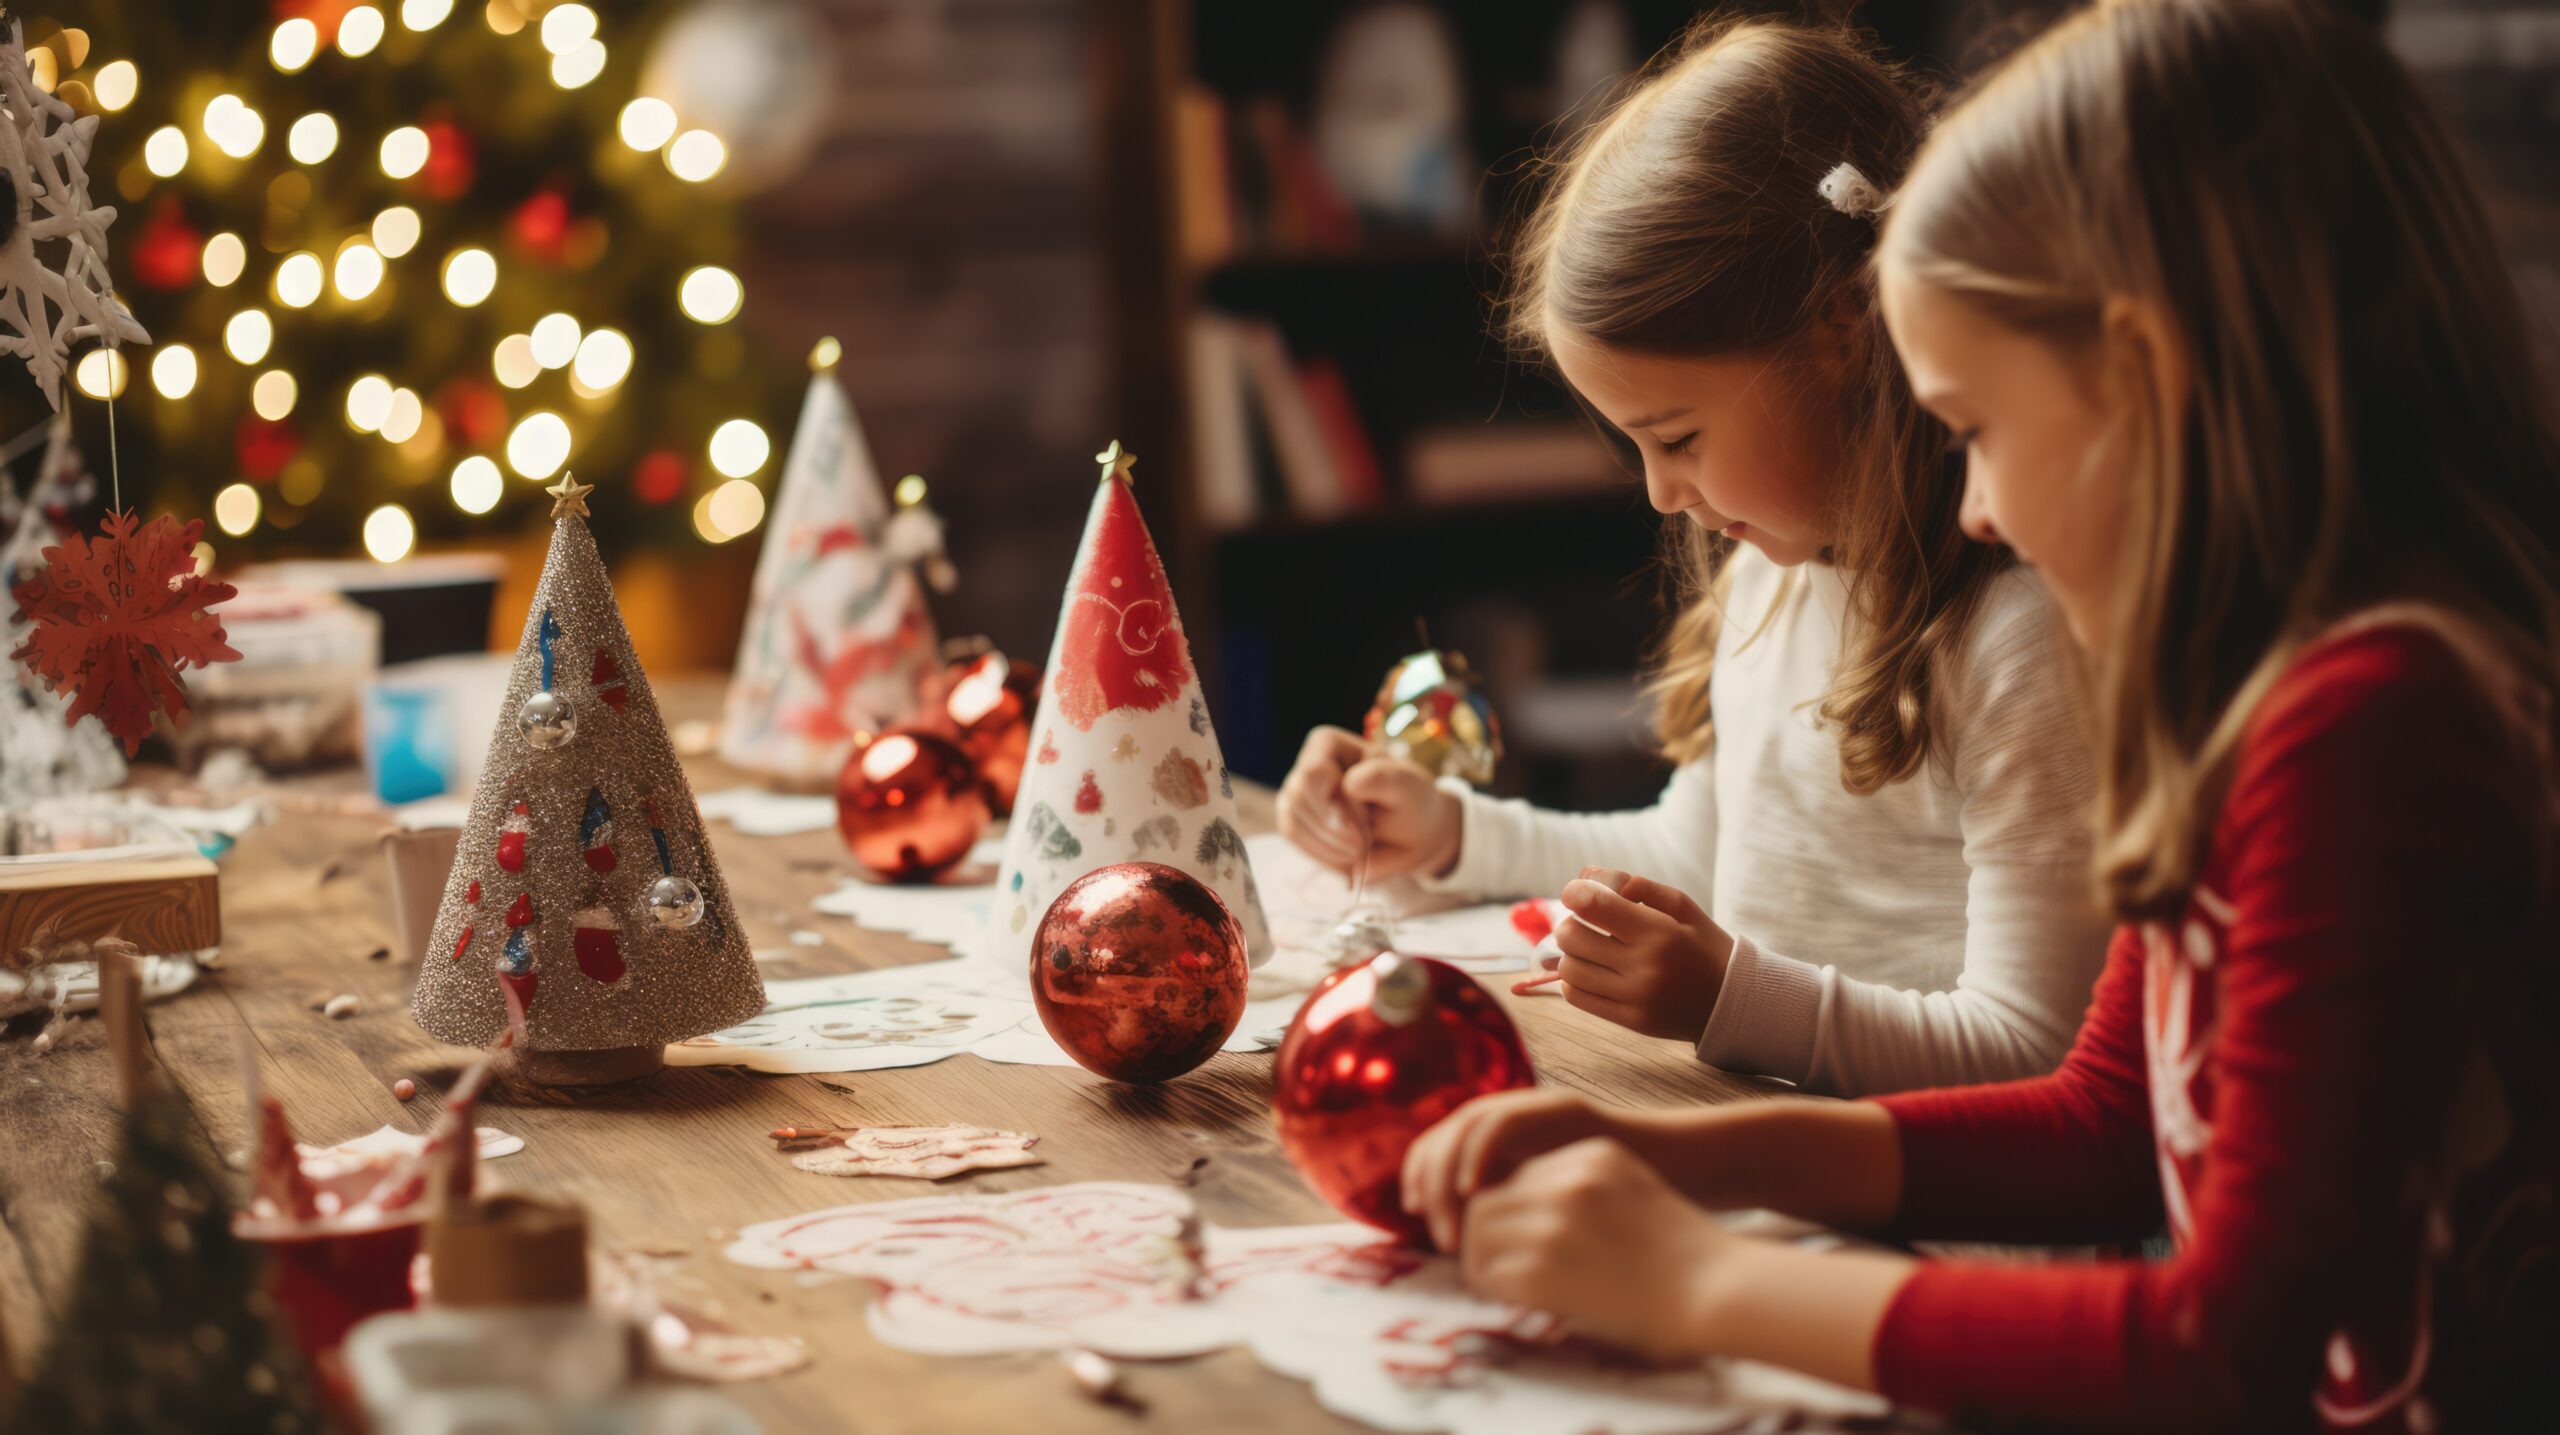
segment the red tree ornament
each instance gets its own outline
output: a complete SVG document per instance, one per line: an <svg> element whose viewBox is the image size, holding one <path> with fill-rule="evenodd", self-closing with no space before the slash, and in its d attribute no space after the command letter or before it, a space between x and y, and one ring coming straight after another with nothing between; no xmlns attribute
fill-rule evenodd
<svg viewBox="0 0 2560 1435"><path fill-rule="evenodd" d="M1035 1004L1046 1030L1072 1058L1099 1075L1126 1082L1153 1083L1181 1075L1204 1063L1231 1036L1243 1013L1250 971L1244 934L1225 905L1208 887L1179 869L1147 861L1098 868L1064 887L1040 922L1031 947L1030 976Z"/></svg>
<svg viewBox="0 0 2560 1435"><path fill-rule="evenodd" d="M857 860L881 880L928 881L964 858L991 817L984 788L965 752L949 738L918 730L894 730L856 748L840 773L836 795L841 833Z"/></svg>
<svg viewBox="0 0 2560 1435"><path fill-rule="evenodd" d="M992 651L950 664L943 675L942 712L955 736L976 765L998 817L1010 814L1029 752L1030 730L1039 699L1040 680L1037 672L1013 665L1002 653Z"/></svg>
<svg viewBox="0 0 2560 1435"><path fill-rule="evenodd" d="M235 596L235 588L197 575L194 551L204 524L160 515L145 523L130 511L107 513L98 537L75 535L44 551L45 567L12 591L33 629L11 656L28 664L54 692L71 697L66 723L95 712L131 756L151 729L155 712L165 712L174 725L183 725L189 709L181 671L240 658L210 607Z"/></svg>
<svg viewBox="0 0 2560 1435"><path fill-rule="evenodd" d="M1417 1243L1425 1239L1424 1225L1402 1207L1400 1176L1407 1149L1420 1134L1474 1097L1533 1084L1534 1070L1516 1029L1497 1001L1463 972L1447 963L1390 952L1332 974L1317 986L1290 1025L1277 1054L1272 1110L1284 1151L1313 1189L1343 1213Z"/></svg>

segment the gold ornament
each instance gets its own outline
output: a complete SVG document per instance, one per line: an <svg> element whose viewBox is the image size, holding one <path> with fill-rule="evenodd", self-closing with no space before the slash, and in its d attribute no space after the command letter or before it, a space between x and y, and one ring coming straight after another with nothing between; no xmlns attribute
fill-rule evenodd
<svg viewBox="0 0 2560 1435"><path fill-rule="evenodd" d="M556 519L567 516L588 517L589 513L584 496L593 491L593 486L579 484L572 474L564 472L559 483L544 490L555 500L552 516Z"/></svg>
<svg viewBox="0 0 2560 1435"><path fill-rule="evenodd" d="M1133 482L1131 470L1138 457L1124 449L1116 437L1105 450L1095 455L1095 461L1103 467L1101 478L1106 481L1115 478L1125 482Z"/></svg>
<svg viewBox="0 0 2560 1435"><path fill-rule="evenodd" d="M1412 761L1438 776L1456 776L1478 787L1492 782L1502 751L1498 719L1464 656L1454 651L1429 649L1405 657L1390 670L1364 722L1364 736L1390 756Z"/></svg>

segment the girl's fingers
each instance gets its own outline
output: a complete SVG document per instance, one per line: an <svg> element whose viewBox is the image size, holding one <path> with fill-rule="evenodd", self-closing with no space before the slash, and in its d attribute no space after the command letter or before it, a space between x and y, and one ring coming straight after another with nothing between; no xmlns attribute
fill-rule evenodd
<svg viewBox="0 0 2560 1435"><path fill-rule="evenodd" d="M1630 899L1596 881L1578 879L1565 886L1559 898L1575 916L1629 943L1643 934L1665 931L1678 925L1672 917Z"/></svg>
<svg viewBox="0 0 2560 1435"><path fill-rule="evenodd" d="M1568 954L1555 972L1568 996L1574 989L1614 1002L1633 1003L1636 995L1631 979L1620 973L1585 961Z"/></svg>
<svg viewBox="0 0 2560 1435"><path fill-rule="evenodd" d="M1570 1005L1629 1029L1635 1029L1643 1018L1637 1007L1627 1002L1599 995L1577 984L1569 977L1560 985L1563 995Z"/></svg>
<svg viewBox="0 0 2560 1435"><path fill-rule="evenodd" d="M1659 912L1685 926L1704 920L1705 913L1688 894L1680 890L1641 876L1631 876L1611 885L1622 898Z"/></svg>
<svg viewBox="0 0 2560 1435"><path fill-rule="evenodd" d="M1355 838L1349 833L1347 824L1336 825L1325 821L1325 817L1336 813L1339 809L1311 803L1298 794L1285 795L1280 805L1280 828L1285 837L1316 860L1337 870L1347 870L1356 863L1359 853Z"/></svg>
<svg viewBox="0 0 2560 1435"><path fill-rule="evenodd" d="M1609 934L1571 919L1557 924L1550 937L1566 959L1577 959L1591 967L1613 972L1619 971L1630 965L1633 955L1624 943ZM1565 970L1566 962L1559 962L1556 970Z"/></svg>

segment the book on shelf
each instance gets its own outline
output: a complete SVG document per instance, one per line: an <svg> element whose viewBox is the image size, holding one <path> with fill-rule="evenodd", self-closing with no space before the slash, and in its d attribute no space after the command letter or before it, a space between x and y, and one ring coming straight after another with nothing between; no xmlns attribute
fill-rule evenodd
<svg viewBox="0 0 2560 1435"><path fill-rule="evenodd" d="M1387 501L1385 469L1339 365L1329 358L1294 359L1278 327L1267 321L1205 311L1193 318L1188 348L1202 518L1215 531L1242 527L1267 510L1284 512L1321 521Z"/></svg>
<svg viewBox="0 0 2560 1435"><path fill-rule="evenodd" d="M1626 480L1616 457L1588 423L1574 420L1539 420L1429 427L1414 433L1404 448L1405 495L1416 504L1477 502L1552 496L1604 488Z"/></svg>
<svg viewBox="0 0 2560 1435"><path fill-rule="evenodd" d="M1211 267L1242 252L1289 254L1339 253L1357 248L1363 238L1355 212L1324 172L1305 134L1285 103L1276 97L1258 97L1233 104L1203 84L1183 85L1174 102L1174 153L1180 252L1194 268Z"/></svg>

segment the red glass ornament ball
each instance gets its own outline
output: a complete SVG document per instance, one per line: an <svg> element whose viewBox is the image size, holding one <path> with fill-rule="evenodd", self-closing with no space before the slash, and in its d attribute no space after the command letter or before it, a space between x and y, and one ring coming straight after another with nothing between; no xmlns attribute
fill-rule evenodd
<svg viewBox="0 0 2560 1435"><path fill-rule="evenodd" d="M1029 960L1034 1002L1048 1033L1083 1067L1114 1080L1150 1084L1183 1074L1205 1062L1234 1031L1244 1011L1249 971L1247 948L1239 924L1213 891L1182 870L1148 861L1102 867L1070 883L1052 903L1036 929Z"/></svg>
<svg viewBox="0 0 2560 1435"><path fill-rule="evenodd" d="M889 881L928 881L960 861L975 843L991 815L986 793L967 754L952 740L927 732L898 728L857 746L839 775L836 796L840 831L857 861L876 876Z"/></svg>
<svg viewBox="0 0 2560 1435"><path fill-rule="evenodd" d="M996 815L1010 814L1029 752L1031 729L1039 699L1038 673L1011 663L1002 653L992 651L952 663L943 675L942 711L988 788Z"/></svg>
<svg viewBox="0 0 2560 1435"><path fill-rule="evenodd" d="M1518 1031L1497 1000L1463 972L1444 962L1390 952L1332 974L1317 986L1293 1020L1277 1052L1273 1111L1283 1149L1305 1180L1326 1201L1349 1216L1420 1244L1425 1226L1401 1204L1401 1173L1407 1149L1419 1135L1473 1097L1534 1084L1534 1072Z"/></svg>

